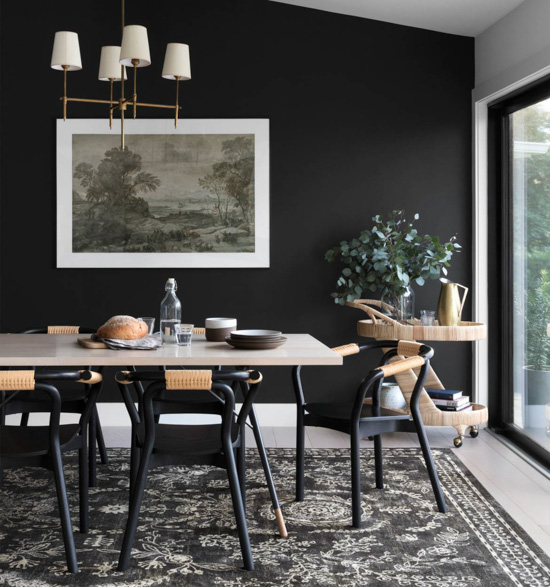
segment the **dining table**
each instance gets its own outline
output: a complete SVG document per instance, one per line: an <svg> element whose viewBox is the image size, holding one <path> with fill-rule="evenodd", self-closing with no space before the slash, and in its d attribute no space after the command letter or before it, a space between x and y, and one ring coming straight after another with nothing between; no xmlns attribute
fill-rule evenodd
<svg viewBox="0 0 550 587"><path fill-rule="evenodd" d="M270 349L237 349L224 342L208 342L203 334L193 335L192 345L186 347L173 344L166 344L154 350L98 349L83 348L77 341L84 335L74 334L0 334L0 367L79 366L103 367L128 365L152 367L165 366L170 367L185 366L245 366L250 367L312 365L335 366L343 364L343 358L324 344L309 334L285 334L287 342L278 348Z"/></svg>

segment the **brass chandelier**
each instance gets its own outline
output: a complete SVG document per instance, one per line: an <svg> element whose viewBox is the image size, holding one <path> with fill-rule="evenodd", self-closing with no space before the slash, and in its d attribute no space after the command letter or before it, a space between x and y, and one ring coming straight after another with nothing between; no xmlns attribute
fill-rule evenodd
<svg viewBox="0 0 550 587"><path fill-rule="evenodd" d="M148 107L174 110L174 124L177 129L179 109L179 82L191 79L189 52L189 46L181 43L168 43L162 73L162 78L176 80L176 95L175 104L171 105L137 102L137 68L149 66L151 61L146 27L139 25L125 25L125 0L121 0L122 39L121 46L104 46L101 51L98 80L110 82L110 100L67 97L67 72L81 70L82 66L78 36L75 32L59 31L55 33L51 64L52 69L63 70L63 95L60 99L63 104L63 120L67 119L67 102L78 102L109 105L109 127L112 128L113 114L115 110L120 110L121 130L121 150L125 149L124 120L128 106L133 107L133 119L137 118L137 107ZM125 97L126 66L133 67L133 93L131 97ZM121 82L119 99L113 99L113 82Z"/></svg>

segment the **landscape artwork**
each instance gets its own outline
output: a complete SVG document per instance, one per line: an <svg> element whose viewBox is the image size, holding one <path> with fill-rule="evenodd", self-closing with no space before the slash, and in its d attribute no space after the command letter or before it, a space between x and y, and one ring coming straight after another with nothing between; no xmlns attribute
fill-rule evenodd
<svg viewBox="0 0 550 587"><path fill-rule="evenodd" d="M268 126L265 120L196 120L179 122L182 128L174 130L172 121L147 120L126 122L125 150L120 149L120 133L103 129L102 121L75 120L58 123L58 267L269 267L269 209Z"/></svg>

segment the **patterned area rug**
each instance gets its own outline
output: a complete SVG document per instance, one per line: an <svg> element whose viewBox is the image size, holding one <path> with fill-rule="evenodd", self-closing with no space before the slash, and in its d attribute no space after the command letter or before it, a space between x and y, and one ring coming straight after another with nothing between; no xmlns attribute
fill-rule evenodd
<svg viewBox="0 0 550 587"><path fill-rule="evenodd" d="M363 450L364 491L363 496L363 529L350 528L349 450L308 450L306 501L294 503L294 450L270 449L270 457L289 532L288 540L278 537L262 472L253 450L249 452L247 514L256 571L243 571L225 471L208 467L155 469L149 478L130 569L125 574L115 571L127 513L128 450L111 450L111 464L98 467L99 487L90 490L91 530L87 536L75 532L80 571L78 575L67 574L51 473L38 469L8 470L0 496L0 585L43 587L77 585L129 585L143 587L159 585L226 586L355 586L359 585L464 587L475 586L550 586L550 561L484 490L450 450L433 450L450 510L447 515L438 513L419 448L385 450L386 490L374 490L374 467L372 450ZM75 525L77 510L76 459L67 459L67 479Z"/></svg>

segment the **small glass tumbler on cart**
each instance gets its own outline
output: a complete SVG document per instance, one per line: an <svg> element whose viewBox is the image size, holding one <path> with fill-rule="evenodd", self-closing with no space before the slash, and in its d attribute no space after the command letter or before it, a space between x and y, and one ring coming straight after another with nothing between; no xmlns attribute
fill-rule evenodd
<svg viewBox="0 0 550 587"><path fill-rule="evenodd" d="M420 314L421 316L420 321L421 319L421 325L424 326L434 326L435 318L435 311L429 310L421 310Z"/></svg>

